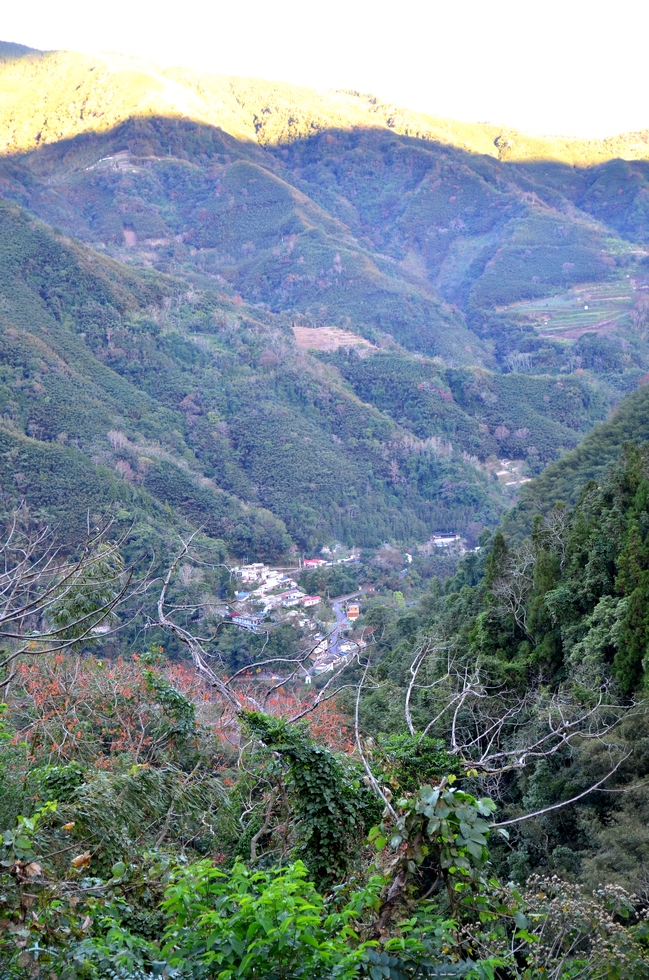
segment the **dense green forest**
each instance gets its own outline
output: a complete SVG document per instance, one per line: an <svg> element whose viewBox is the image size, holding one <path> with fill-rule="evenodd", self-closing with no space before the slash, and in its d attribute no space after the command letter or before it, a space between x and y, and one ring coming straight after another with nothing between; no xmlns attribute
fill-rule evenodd
<svg viewBox="0 0 649 980"><path fill-rule="evenodd" d="M308 549L333 538L376 547L386 538L425 539L431 526L491 522L503 501L484 473L455 453L421 440L413 445L392 419L360 400L337 379L295 352L289 327L259 311L246 311L210 292L187 293L186 284L155 273L129 269L56 236L15 208L4 206L2 227L3 335L2 424L8 480L2 484L6 507L26 498L30 506L63 524L79 518L78 502L85 495L97 513L114 502L136 518L168 507L176 517L225 542L234 557L277 558L294 543ZM400 476L400 466L414 473L412 482ZM447 487L445 497L435 500L437 487Z"/></svg>
<svg viewBox="0 0 649 980"><path fill-rule="evenodd" d="M599 479L620 453L625 444L633 441L644 442L649 435L647 428L647 410L649 402L649 391L643 386L625 400L609 420L598 426L582 440L578 447L547 467L538 478L521 488L520 498L514 508L505 516L504 526L509 537L519 537L531 531L534 518L539 513L546 513L559 504L575 504L584 486L590 479Z"/></svg>

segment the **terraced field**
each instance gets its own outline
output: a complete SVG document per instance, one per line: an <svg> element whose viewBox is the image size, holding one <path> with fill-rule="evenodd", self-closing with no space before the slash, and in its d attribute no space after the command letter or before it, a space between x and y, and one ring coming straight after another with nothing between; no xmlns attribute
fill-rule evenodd
<svg viewBox="0 0 649 980"><path fill-rule="evenodd" d="M625 274L616 280L602 283L583 284L562 294L511 305L509 311L514 312L523 320L532 323L540 335L559 339L576 340L585 333L594 332L602 336L630 326L629 313L636 300L637 292L646 285L641 281Z"/></svg>

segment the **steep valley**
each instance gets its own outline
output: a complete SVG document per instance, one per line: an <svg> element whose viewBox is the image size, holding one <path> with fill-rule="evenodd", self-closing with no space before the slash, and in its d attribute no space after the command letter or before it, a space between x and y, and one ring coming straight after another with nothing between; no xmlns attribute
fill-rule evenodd
<svg viewBox="0 0 649 980"><path fill-rule="evenodd" d="M424 118L355 93L317 94L278 83L201 76L113 58L101 59L3 46L0 52L0 157L3 375L0 388L5 507L24 501L65 528L81 500L118 508L124 521L200 527L236 557L276 557L292 547L305 552L335 541L373 549L388 541L424 544L436 530L459 532L472 546L512 500L512 491L495 479L499 459L519 461L528 477L578 444L584 434L643 379L649 367L649 285L646 141L643 133L602 142L535 140L491 127ZM43 489L42 468L55 475Z"/></svg>
<svg viewBox="0 0 649 980"><path fill-rule="evenodd" d="M118 55L93 56L0 45L0 980L433 980L649 980L649 130L597 140L531 136L504 127L428 117L355 91L316 92L283 83L165 68ZM264 21L286 31L279 3ZM122 24L115 7L90 14ZM317 12L339 27L331 6ZM489 58L510 59L501 43Z"/></svg>

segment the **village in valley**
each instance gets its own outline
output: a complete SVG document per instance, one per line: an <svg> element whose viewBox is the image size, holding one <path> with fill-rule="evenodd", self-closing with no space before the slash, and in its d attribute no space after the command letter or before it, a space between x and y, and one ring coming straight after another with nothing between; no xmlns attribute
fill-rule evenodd
<svg viewBox="0 0 649 980"><path fill-rule="evenodd" d="M303 679L307 685L316 676L340 669L367 645L362 630L357 629L357 621L361 615L361 599L364 594L375 593L374 585L366 585L346 595L309 594L299 587L298 581L303 572L330 569L342 565L361 566L361 558L358 549L345 549L340 545L322 548L323 557L301 558L296 566L274 567L259 561L238 566L231 570L237 581L237 588L228 616L231 624L261 636L278 624L292 621L304 638L305 652ZM467 551L464 541L458 533L436 532L420 551L435 551L460 556ZM413 561L413 556L405 552L402 576Z"/></svg>
<svg viewBox="0 0 649 980"><path fill-rule="evenodd" d="M310 683L313 675L322 674L341 668L354 653L366 645L362 638L352 638L355 623L360 614L358 597L365 588L346 596L333 597L307 594L299 588L297 580L302 572L348 564L360 565L359 552L352 550L339 557L335 557L336 549L322 549L327 557L304 558L296 567L272 567L260 562L243 565L233 569L239 586L230 615L231 622L240 628L262 635L278 622L293 620L306 640L308 654L304 663L304 682Z"/></svg>

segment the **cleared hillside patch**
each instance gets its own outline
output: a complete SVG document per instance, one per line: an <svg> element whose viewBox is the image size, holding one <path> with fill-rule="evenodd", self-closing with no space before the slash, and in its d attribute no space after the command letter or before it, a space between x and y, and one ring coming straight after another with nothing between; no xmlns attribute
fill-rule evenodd
<svg viewBox="0 0 649 980"><path fill-rule="evenodd" d="M315 328L300 326L294 326L293 331L296 342L299 348L326 351L334 351L340 348L356 348L362 356L378 348L365 338L346 330L333 327L323 327Z"/></svg>

